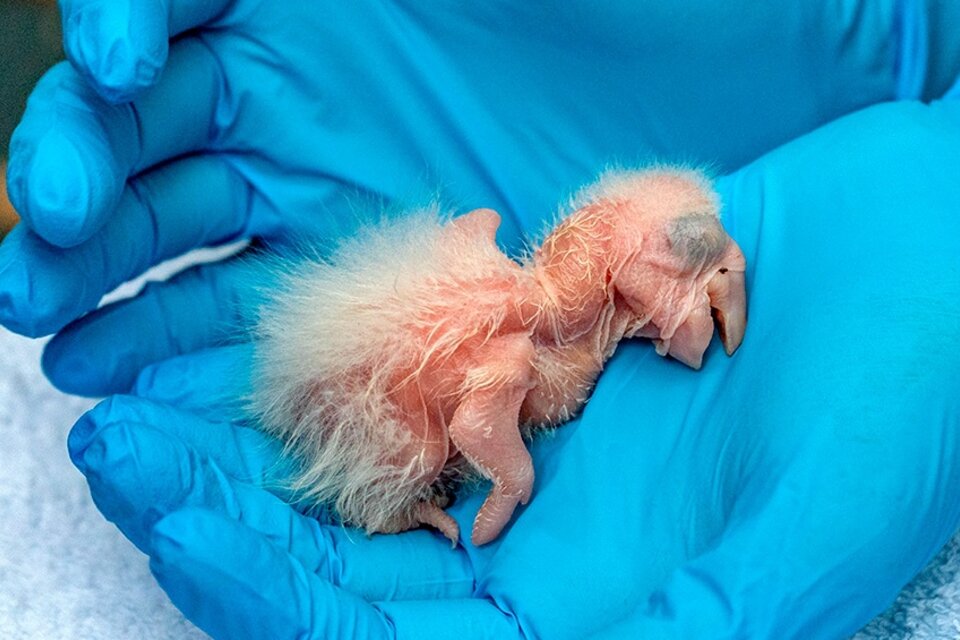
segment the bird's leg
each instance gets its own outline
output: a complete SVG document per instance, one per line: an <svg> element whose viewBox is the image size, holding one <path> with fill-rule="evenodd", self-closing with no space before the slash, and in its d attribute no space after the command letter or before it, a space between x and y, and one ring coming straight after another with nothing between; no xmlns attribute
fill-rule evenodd
<svg viewBox="0 0 960 640"><path fill-rule="evenodd" d="M431 501L424 501L417 504L413 514L417 524L424 524L436 528L456 546L459 536L459 527L456 521L437 504Z"/></svg>
<svg viewBox="0 0 960 640"><path fill-rule="evenodd" d="M532 363L535 348L526 334L512 334L491 339L473 357L474 362L466 377L462 399L452 418L449 428L451 442L479 472L492 481L494 485L476 517L471 538L475 545L481 545L494 539L507 523L518 504L526 504L530 497L534 476L532 461L520 433L518 422L520 407L528 391L533 386Z"/></svg>

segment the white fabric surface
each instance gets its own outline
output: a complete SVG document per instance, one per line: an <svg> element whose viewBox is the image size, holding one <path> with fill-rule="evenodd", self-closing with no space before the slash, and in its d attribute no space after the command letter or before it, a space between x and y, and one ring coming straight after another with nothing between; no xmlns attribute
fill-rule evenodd
<svg viewBox="0 0 960 640"><path fill-rule="evenodd" d="M149 574L146 558L95 510L82 476L69 462L65 442L70 425L93 403L59 394L41 375L39 364L42 343L21 338L0 328L0 574L0 636L5 640L91 639L190 640L207 637L179 615ZM857 640L899 638L960 638L960 538L954 538L917 579L907 587L890 610L857 635Z"/></svg>
<svg viewBox="0 0 960 640"><path fill-rule="evenodd" d="M94 507L82 475L73 467L66 452L66 436L73 423L93 403L63 395L52 388L39 371L41 343L16 336L0 328L0 508L0 636L5 640L55 640L59 639L134 640L198 639L208 637L185 620L166 598L149 573L146 557L133 547Z"/></svg>

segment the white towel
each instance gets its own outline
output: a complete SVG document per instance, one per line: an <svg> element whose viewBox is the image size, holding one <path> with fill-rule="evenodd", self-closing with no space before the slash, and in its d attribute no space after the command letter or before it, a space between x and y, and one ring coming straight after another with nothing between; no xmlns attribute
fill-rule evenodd
<svg viewBox="0 0 960 640"><path fill-rule="evenodd" d="M42 343L27 340L0 329L0 558L0 636L6 640L124 640L192 640L206 637L179 614L156 584L148 571L146 558L95 510L82 476L69 462L65 442L70 425L93 403L59 394L43 377L38 367ZM955 538L903 592L894 605L856 636L857 640L901 638L960 638L960 538Z"/></svg>
<svg viewBox="0 0 960 640"><path fill-rule="evenodd" d="M27 340L0 329L0 534L0 635L4 640L111 639L178 640L208 637L183 618L152 579L146 560L94 507L83 477L72 465L66 452L66 435L74 422L93 403L59 394L43 377L38 366L42 343Z"/></svg>

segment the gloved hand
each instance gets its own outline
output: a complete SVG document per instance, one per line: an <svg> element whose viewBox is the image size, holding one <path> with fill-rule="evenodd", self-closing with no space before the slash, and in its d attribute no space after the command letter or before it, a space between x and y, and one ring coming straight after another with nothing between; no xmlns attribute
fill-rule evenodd
<svg viewBox="0 0 960 640"><path fill-rule="evenodd" d="M224 372L246 361L243 345L199 352L150 368L136 388L149 400L114 398L79 423L70 444L102 510L145 550L173 600L216 636L351 633L447 634L577 636L586 631L683 633L686 625L799 634L850 629L878 609L945 538L957 520L947 504L955 413L935 388L956 370L929 335L928 319L952 314L945 209L957 206L954 190L926 190L931 178L956 165L954 126L914 104L906 115L795 143L724 184L729 227L751 260L751 329L743 352L709 376L673 370L641 344L630 345L613 361L584 417L533 448L539 476L536 498L497 545L453 553L429 532L365 539L300 517L268 492L278 469L272 445L227 420L237 387ZM349 230L356 193L400 200L425 183L462 207L496 206L506 215L504 241L514 247L520 226L536 227L563 188L588 180L605 162L682 159L727 169L840 113L887 98L937 95L957 72L956 4L846 3L833 15L816 2L768 11L751 4L702 7L572 4L544 9L531 5L433 6L230 2L155 2L75 2L64 5L68 53L89 78L113 99L136 95L135 103L110 107L66 65L52 71L35 93L11 150L11 192L27 222L0 249L0 320L25 334L48 334L93 307L103 291L159 260L196 246L255 235L283 238L309 225L334 235ZM47 373L62 388L94 394L126 389L144 365L221 342L221 323L249 293L230 264L200 268L72 324L50 344ZM166 54L166 35L203 24L176 41L158 85L142 92ZM922 226L895 219L905 206L922 214ZM456 508L462 523L478 505L467 499ZM816 629L812 620L829 606L839 608ZM923 166L902 166L915 156L929 158ZM854 226L865 244L850 244ZM862 574L876 578L865 594ZM892 406L876 406L885 391Z"/></svg>
<svg viewBox="0 0 960 640"><path fill-rule="evenodd" d="M468 541L453 551L439 534L425 531L370 537L303 517L277 496L277 445L238 422L236 399L244 394L251 347L239 344L197 352L147 368L133 396L117 396L86 414L70 435L71 457L87 477L98 507L150 556L150 567L177 607L215 638L584 638L837 638L850 634L890 604L900 588L929 560L960 523L960 408L955 387L960 375L960 180L960 85L952 102L882 104L842 119L773 152L717 183L726 207L725 226L747 255L750 317L746 340L732 359L714 341L700 373L656 356L649 342L622 343L581 416L531 446L537 475L533 498L496 542L476 549ZM483 495L458 500L452 511L466 531ZM244 300L246 283L237 279L220 300Z"/></svg>
<svg viewBox="0 0 960 640"><path fill-rule="evenodd" d="M328 2L233 0L62 0L67 63L50 70L36 89L11 144L10 193L25 222L0 249L0 324L31 336L53 333L96 306L103 293L159 261L198 246L261 235L275 241L300 234L305 227L337 237L358 222L358 198L422 202L422 190L433 190L458 208L495 207L505 215L500 241L516 250L521 228L537 231L564 191L592 179L606 164L680 160L728 171L824 121L868 104L893 98L940 95L960 69L959 4L930 1L844 2L828 11L820 0L765 7L753 2L562 2ZM90 396L128 390L138 371L149 363L223 339L217 320L230 267L213 267L149 289L135 301L103 310L66 329L50 345L44 362L48 376L61 389Z"/></svg>

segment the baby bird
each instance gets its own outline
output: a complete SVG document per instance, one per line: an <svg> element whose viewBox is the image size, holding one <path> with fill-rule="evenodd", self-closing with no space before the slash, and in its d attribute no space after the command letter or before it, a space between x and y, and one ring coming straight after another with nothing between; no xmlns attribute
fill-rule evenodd
<svg viewBox="0 0 960 640"><path fill-rule="evenodd" d="M291 486L306 503L332 505L343 521L371 532L398 532L426 524L438 529L456 544L460 534L456 521L444 511L457 480L478 473L493 484L473 523L472 543L479 546L496 538L519 505L530 500L535 471L523 438L538 427L559 425L578 412L621 338L652 338L658 351L698 370L716 324L728 356L739 347L746 327L745 258L718 220L719 201L706 177L696 171L661 168L634 172L608 172L574 199L570 212L522 262L515 262L499 250L494 239L501 218L491 209L479 209L451 219L430 208L370 228L340 245L329 258L304 260L286 273L256 322L255 389L250 408L265 430L279 438L298 464Z"/></svg>

